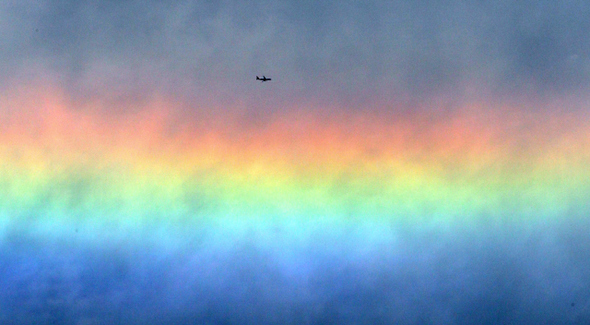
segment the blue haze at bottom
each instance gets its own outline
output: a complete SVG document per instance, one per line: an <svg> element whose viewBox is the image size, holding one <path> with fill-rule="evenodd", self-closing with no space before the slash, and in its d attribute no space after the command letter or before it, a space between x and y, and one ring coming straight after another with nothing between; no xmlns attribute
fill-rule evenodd
<svg viewBox="0 0 590 325"><path fill-rule="evenodd" d="M96 235L90 240L84 236L91 225L78 224L67 233L44 237L16 227L5 229L0 248L0 324L388 324L589 324L590 317L590 222L582 218L564 218L557 220L517 225L509 222L494 224L443 224L426 227L395 225L388 227L371 223L346 224L325 222L316 227L278 223L271 225L244 222L237 230L219 223L177 227L161 222L148 227L138 236L123 228L118 236L111 234Z"/></svg>

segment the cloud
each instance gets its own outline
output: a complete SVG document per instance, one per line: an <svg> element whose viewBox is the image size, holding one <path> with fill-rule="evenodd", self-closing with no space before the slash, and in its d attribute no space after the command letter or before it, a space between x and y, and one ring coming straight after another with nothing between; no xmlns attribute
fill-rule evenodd
<svg viewBox="0 0 590 325"><path fill-rule="evenodd" d="M394 240L347 243L349 233L314 234L315 242L298 243L279 238L286 245L276 251L260 245L255 227L244 233L228 237L221 235L225 230L208 227L196 243L190 231L177 229L174 235L183 237L176 249L158 245L140 249L132 241L111 243L92 248L56 241L42 243L21 233L9 236L10 245L3 247L0 289L1 320L6 323L17 320L23 323L56 321L61 323L92 322L170 323L203 322L309 323L326 322L353 323L364 322L412 324L418 322L441 323L483 323L514 322L523 323L566 320L581 323L588 320L588 263L581 248L587 247L588 241L583 231L567 232L562 229L586 229L587 222L577 223L583 228L573 228L565 222L555 221L533 231L528 226L490 227L486 234L465 227L448 234L418 228L406 229ZM308 245L291 251L292 245Z"/></svg>
<svg viewBox="0 0 590 325"><path fill-rule="evenodd" d="M7 93L7 129L25 144L12 151L18 157L21 147L36 145L60 158L34 170L32 176L14 184L16 189L32 186L14 202L5 202L0 248L0 323L8 323L224 323L468 323L587 322L590 317L586 190L588 186L576 178L584 162L583 124L563 131L570 122L555 118L582 100L563 101L568 108L551 114L520 114L529 107L500 106L498 115L477 113L475 107L453 104L471 96L488 99L584 93L588 88L590 70L589 5L579 1L394 1L104 1L46 0L0 2L0 93ZM156 181L134 183L124 156L114 156L113 169L91 168L102 161L93 155L93 133L106 151L117 149L122 140L139 140L120 145L129 157L145 150L154 156L166 155L157 141L199 147L181 136L191 126L204 130L186 133L192 140L212 130L252 146L266 143L249 130L266 133L261 122L278 112L277 126L289 136L267 134L296 159L307 159L297 142L317 137L328 142L333 127L337 136L326 148L338 147L338 138L361 139L368 132L366 148L393 152L392 161L409 151L419 168L424 156L424 166L456 177L456 188L468 193L472 179L489 180L452 164L462 151L471 150L484 161L475 171L495 175L509 187L492 201L481 203L481 216L453 200L453 191L440 194L446 205L439 209L416 202L416 220L387 224L388 215L379 220L383 228L364 225L361 217L378 218L352 206L363 199L363 191L380 199L388 210L391 194L357 183L344 172L334 182L335 221L319 223L295 202L295 220L265 224L257 211L279 216L284 207L256 203L241 208L234 200L213 197L219 187L228 186L231 199L251 190L230 177L224 185L214 176L216 161L232 155L231 147L211 141L212 152L228 150L228 155L213 156L211 166L183 183L181 199L160 204L156 196L173 187ZM467 129L440 121L441 114L395 122L383 121L389 127L370 130L372 115L342 113L343 126L329 114L303 112L323 107L356 110L377 103L389 109L402 101L411 110L425 109L415 102L429 101L458 110L447 121L467 111L478 119L459 119ZM486 135L500 151L524 159L541 149L555 175L547 176L533 164L512 165L510 159L486 158ZM240 121L206 118L192 125L172 112L150 111L152 99L166 110L206 110L211 118L233 109L244 110ZM99 102L105 111L145 109L146 114L130 115L73 114L74 105L50 103L61 91L76 104ZM68 162L67 150L78 143L84 165L60 170L62 160ZM444 155L446 139L462 139L449 149L449 165L436 161L438 148ZM11 93L30 84L41 84L60 91ZM7 158L6 175L17 175L21 157ZM318 182L331 183L319 160ZM36 124L52 126L44 138L36 133ZM529 207L535 196L550 198L540 207ZM371 150L357 152L351 162L362 162ZM253 79L262 73L274 79L262 85ZM19 123L21 107L41 107L39 112L24 112ZM310 120L281 124L284 116ZM507 179L513 173L526 175L534 167L530 178ZM359 176L359 183L380 177L376 174ZM424 183L419 177L409 188L420 190ZM545 106L550 110L563 103L556 99ZM156 113L171 117L171 122L160 122ZM398 142L413 149L395 151ZM8 189L12 179L7 176L1 183ZM122 193L134 185L139 192ZM285 112L295 106L302 114ZM321 191L308 193L325 199ZM458 215L443 215L446 208ZM431 195L427 188L418 198ZM351 163L350 170L363 168Z"/></svg>
<svg viewBox="0 0 590 325"><path fill-rule="evenodd" d="M173 1L163 2L122 1L118 2L47 1L33 4L4 3L1 41L5 44L0 56L12 75L30 75L31 65L41 74L48 73L73 92L87 96L108 96L115 92L141 94L157 92L197 98L206 94L232 103L252 97L251 79L258 73L275 77L275 96L293 101L303 98L346 102L355 98L370 101L376 98L445 96L458 97L465 96L466 85L479 82L490 93L513 95L519 91L550 92L571 92L587 88L590 70L590 49L586 41L588 6L576 1L561 2L479 3L420 1L411 3L376 1L365 3L350 1L301 2L287 1L240 2L236 1L204 2ZM4 76L3 84L12 78Z"/></svg>

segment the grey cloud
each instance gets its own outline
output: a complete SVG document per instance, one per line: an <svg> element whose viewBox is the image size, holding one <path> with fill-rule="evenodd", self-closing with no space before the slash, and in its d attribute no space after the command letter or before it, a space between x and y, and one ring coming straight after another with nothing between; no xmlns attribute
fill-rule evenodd
<svg viewBox="0 0 590 325"><path fill-rule="evenodd" d="M547 91L570 91L587 87L590 70L590 48L584 37L590 26L586 18L590 9L582 2L478 2L467 3L456 1L375 2L343 1L336 2L254 1L179 1L157 2L123 1L113 2L48 1L38 4L3 5L2 39L7 46L0 54L14 75L35 61L77 93L131 92L138 94L154 91L182 94L209 93L229 101L249 98L252 88L244 84L257 74L270 74L286 82L276 86L276 96L292 99L304 97L350 100L356 96L367 98L395 96L404 93L416 97L436 95L462 96L466 83L481 82L497 92L511 94L516 89ZM101 64L111 66L102 72Z"/></svg>

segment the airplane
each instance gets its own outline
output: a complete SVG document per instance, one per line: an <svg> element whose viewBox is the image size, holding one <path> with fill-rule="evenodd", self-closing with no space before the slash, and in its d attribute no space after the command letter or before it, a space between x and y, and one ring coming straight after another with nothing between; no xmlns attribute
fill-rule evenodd
<svg viewBox="0 0 590 325"><path fill-rule="evenodd" d="M256 80L260 80L262 82L269 81L273 80L271 78L267 78L263 75L262 79L261 77L260 79L257 75L256 78Z"/></svg>

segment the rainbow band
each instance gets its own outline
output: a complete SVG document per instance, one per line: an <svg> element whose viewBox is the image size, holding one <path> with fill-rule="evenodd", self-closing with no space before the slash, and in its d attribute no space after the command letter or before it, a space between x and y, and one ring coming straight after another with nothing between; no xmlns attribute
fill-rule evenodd
<svg viewBox="0 0 590 325"><path fill-rule="evenodd" d="M514 214L516 219L558 216L575 206L582 204L589 190L590 128L582 113L556 114L549 110L525 113L512 107L466 106L449 115L405 114L333 112L331 116L321 116L305 109L289 110L257 128L242 128L239 114L230 112L212 117L210 125L180 119L176 104L160 101L143 107L135 113L107 113L99 108L83 110L69 106L58 96L44 94L32 99L5 99L2 110L4 116L0 138L1 208L4 215L13 216L27 211L59 220L109 219L113 222L173 222L194 218L298 219L315 218L396 221L450 220L484 216Z"/></svg>

